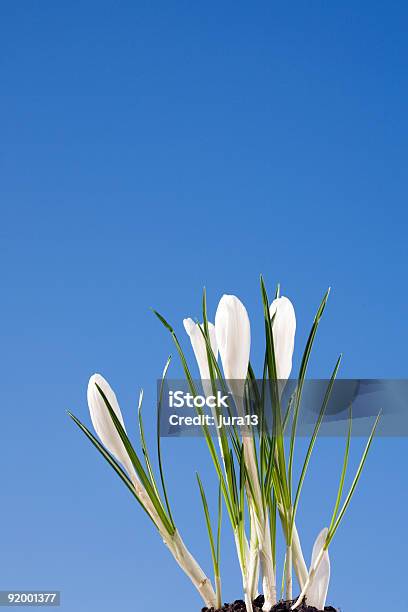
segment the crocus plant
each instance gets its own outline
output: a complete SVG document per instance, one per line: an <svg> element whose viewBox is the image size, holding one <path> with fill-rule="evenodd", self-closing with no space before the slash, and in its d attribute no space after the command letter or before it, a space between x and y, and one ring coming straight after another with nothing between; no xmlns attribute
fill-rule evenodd
<svg viewBox="0 0 408 612"><path fill-rule="evenodd" d="M280 523L285 543L283 563L285 596L294 611L304 601L318 610L324 610L330 578L329 547L350 503L363 469L379 418L376 419L348 493L343 495L350 448L352 422L351 411L337 495L329 524L319 532L313 548L309 570L306 564L296 523L296 517L303 485L316 440L324 417L341 361L341 355L335 364L297 479L294 474L294 461L299 413L301 409L303 388L313 344L329 295L327 291L316 313L302 357L295 390L286 406L282 405L283 390L291 374L296 330L295 310L289 298L279 295L279 286L274 300L270 303L261 277L261 290L265 336L265 355L261 393L255 383L255 375L250 362L251 337L250 322L246 308L236 296L224 295L218 304L214 324L208 321L205 290L203 297L202 322L198 323L189 318L184 319L184 327L190 339L205 394L209 394L220 386L227 391L238 416L246 414L249 400L261 415L265 415L265 396L269 397L268 409L273 411L273 427L259 426L219 427L215 439L207 425L203 425L203 433L219 485L216 524L215 530L202 480L197 476L213 564L214 582L206 575L181 538L172 513L165 481L162 459L159 416L165 379L170 362L169 357L164 370L158 399L157 438L157 475L146 443L142 414L143 392L140 396L138 415L142 460L129 439L115 393L104 378L98 374L91 376L88 387L88 402L91 419L97 437L70 412L71 417L112 467L145 511L178 564L199 592L207 608L219 609L222 605L220 561L220 536L223 505L226 509L236 546L247 612L252 612L252 602L257 596L261 577L264 600L263 611L269 612L277 602L277 531ZM158 312L154 313L170 333L181 361L190 391L196 397L198 390L180 342L172 326ZM293 600L293 571L301 594Z"/></svg>

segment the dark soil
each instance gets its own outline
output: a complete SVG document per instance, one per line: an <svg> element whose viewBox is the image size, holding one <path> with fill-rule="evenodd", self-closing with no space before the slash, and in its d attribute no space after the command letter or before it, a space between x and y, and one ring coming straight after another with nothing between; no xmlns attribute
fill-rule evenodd
<svg viewBox="0 0 408 612"><path fill-rule="evenodd" d="M216 611L212 608L203 608L201 612L246 612L245 602L242 600L237 600L230 604L225 604L220 610ZM296 600L289 601L279 601L271 610L271 612L289 612ZM338 612L336 609L330 606L324 608L324 611L319 611L314 607L308 606L303 602L297 609L298 612ZM253 612L261 612L264 601L263 595L259 595L253 602Z"/></svg>

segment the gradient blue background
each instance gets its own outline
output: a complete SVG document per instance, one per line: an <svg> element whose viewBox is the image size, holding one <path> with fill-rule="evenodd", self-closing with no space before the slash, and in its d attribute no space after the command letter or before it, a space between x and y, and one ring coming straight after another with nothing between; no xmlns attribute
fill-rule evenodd
<svg viewBox="0 0 408 612"><path fill-rule="evenodd" d="M237 293L246 304L253 323L253 359L259 366L262 353L262 325L257 275L262 271L272 292L277 281L295 304L298 318L296 365L317 304L329 284L333 288L309 374L327 377L339 352L344 351L343 377L406 377L407 313L406 271L408 115L408 10L405 2L178 2L99 2L3 1L0 8L0 154L1 258L0 589L62 589L65 612L143 611L173 602L179 612L198 610L201 602L121 483L64 414L69 408L89 423L85 395L88 376L97 370L107 376L117 391L130 431L136 432L135 408L139 389L145 387L145 417L154 412L155 382L172 347L167 334L148 309L153 306L163 312L182 334L182 317L199 316L202 285L207 285L211 317L222 292ZM331 549L333 570L329 601L349 612L397 607L406 590L406 440L376 440L358 493ZM211 494L212 470L202 440L164 441L170 492L180 530L209 573L211 566L193 470L198 466ZM308 559L314 537L330 516L344 441L321 441L304 492L298 521ZM227 523L224 530L224 600L241 595L239 574ZM363 441L354 440L353 465ZM181 374L174 360L172 376Z"/></svg>

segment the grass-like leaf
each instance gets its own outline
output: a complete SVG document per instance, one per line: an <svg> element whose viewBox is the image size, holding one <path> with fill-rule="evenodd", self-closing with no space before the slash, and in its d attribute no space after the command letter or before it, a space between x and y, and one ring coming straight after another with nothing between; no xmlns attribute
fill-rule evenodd
<svg viewBox="0 0 408 612"><path fill-rule="evenodd" d="M68 410L68 415L91 442L111 467L121 479L151 520L154 524L156 524L139 497L131 481L124 470L119 465L108 452L105 448L83 423L72 413Z"/></svg>
<svg viewBox="0 0 408 612"><path fill-rule="evenodd" d="M357 470L349 491L341 509L335 521L328 534L325 545L326 549L332 540L339 526L350 503L358 483L374 437L382 413L379 413L375 420L374 424L361 459Z"/></svg>
<svg viewBox="0 0 408 612"><path fill-rule="evenodd" d="M142 450L145 460L146 466L152 487L159 498L159 493L155 479L145 438L144 427L142 415L143 391L143 389L140 393L138 407L138 417L140 438Z"/></svg>
<svg viewBox="0 0 408 612"><path fill-rule="evenodd" d="M219 576L219 569L218 562L217 551L212 528L211 523L211 519L207 500L204 488L202 482L198 473L196 473L196 476L200 492L201 499L204 512L208 535L211 553L212 560L214 569L214 574Z"/></svg>
<svg viewBox="0 0 408 612"><path fill-rule="evenodd" d="M210 454L216 470L217 476L221 485L222 490L227 509L232 522L235 522L235 510L232 505L227 486L215 445L207 426L203 424L202 428ZM184 353L173 328L166 320L166 319L155 310L153 310L154 313L165 327L170 332L180 358L187 381L191 392L195 398L198 394L198 393L189 369Z"/></svg>
<svg viewBox="0 0 408 612"><path fill-rule="evenodd" d="M117 432L123 444L131 462L144 488L165 528L171 536L175 531L174 527L169 519L161 501L150 481L149 477L146 473L141 462L128 437L126 432L121 424L102 389L96 384L98 390L105 403L107 409Z"/></svg>
<svg viewBox="0 0 408 612"><path fill-rule="evenodd" d="M320 321L326 306L330 291L329 287L323 298L316 314L314 320L306 345L303 355L299 372L297 388L295 399L294 411L291 435L288 468L288 485L291 492L292 490L293 465L294 457L294 451L299 413L303 388L309 360L314 341Z"/></svg>
<svg viewBox="0 0 408 612"><path fill-rule="evenodd" d="M330 380L324 397L319 415L311 438L301 472L296 493L293 507L291 528L290 529L290 533L292 533L295 517L299 502L301 492L304 481L310 460L315 444L327 407L338 371L341 362L342 356L340 355L337 361Z"/></svg>
<svg viewBox="0 0 408 612"><path fill-rule="evenodd" d="M161 450L161 410L164 385L167 373L171 360L171 356L169 356L164 368L161 381L157 406L156 438L157 446L157 453L159 469L160 478L164 497L166 506L170 520L175 530L176 527L174 522L168 497L167 489L165 481Z"/></svg>
<svg viewBox="0 0 408 612"><path fill-rule="evenodd" d="M329 529L329 533L334 525L340 505L344 486L348 463L349 457L350 446L352 429L352 407L350 404L349 413L349 422L348 431L342 469L340 479L336 500Z"/></svg>

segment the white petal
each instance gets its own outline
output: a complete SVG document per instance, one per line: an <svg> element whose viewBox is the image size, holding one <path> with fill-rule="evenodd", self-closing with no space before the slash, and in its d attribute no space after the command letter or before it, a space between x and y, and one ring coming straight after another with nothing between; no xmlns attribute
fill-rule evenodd
<svg viewBox="0 0 408 612"><path fill-rule="evenodd" d="M187 318L183 320L183 323L185 330L189 336L190 336L192 332L196 325L196 323L191 318Z"/></svg>
<svg viewBox="0 0 408 612"><path fill-rule="evenodd" d="M113 423L105 402L96 385L98 385L102 390L121 424L125 428L123 419L116 396L114 392L106 380L99 374L94 374L90 379L88 385L87 396L91 419L95 430L100 440L107 449L125 468L130 474L134 470L122 441Z"/></svg>
<svg viewBox="0 0 408 612"><path fill-rule="evenodd" d="M225 376L227 380L234 380L245 381L247 374L249 361L250 347L250 324L247 311L241 301L236 297L232 295L224 295L221 299L218 306L215 318L215 330L217 343L221 358Z"/></svg>
<svg viewBox="0 0 408 612"><path fill-rule="evenodd" d="M319 554L325 543L327 537L328 531L327 527L321 530L321 531L318 535L315 541L312 552L311 564L311 568L312 568L316 561Z"/></svg>
<svg viewBox="0 0 408 612"><path fill-rule="evenodd" d="M202 332L203 328L203 324L199 325L190 318L188 319L184 319L183 323L186 331L190 338L192 346L200 372L200 376L202 380L210 380L210 374L208 365L207 346ZM211 347L215 357L217 358L218 352L215 334L215 329L212 323L208 322L208 328Z"/></svg>
<svg viewBox="0 0 408 612"><path fill-rule="evenodd" d="M309 606L313 606L319 610L324 610L326 602L327 595L330 577L330 561L328 551L324 551L323 557L309 586L306 593L306 601ZM327 527L321 531L316 540L313 548L311 566L311 570L316 562L317 558L323 547L327 536L328 531Z"/></svg>
<svg viewBox="0 0 408 612"><path fill-rule="evenodd" d="M218 358L218 348L216 338L215 325L209 322L208 323L208 329L210 338L210 342L212 350L216 358Z"/></svg>
<svg viewBox="0 0 408 612"><path fill-rule="evenodd" d="M294 350L294 344L296 328L296 318L293 305L287 297L283 296L274 300L270 306L270 318L274 317L273 324L273 333L277 373L278 380L286 380L289 378L292 368L292 358Z"/></svg>

